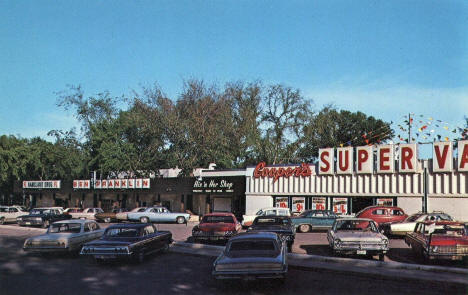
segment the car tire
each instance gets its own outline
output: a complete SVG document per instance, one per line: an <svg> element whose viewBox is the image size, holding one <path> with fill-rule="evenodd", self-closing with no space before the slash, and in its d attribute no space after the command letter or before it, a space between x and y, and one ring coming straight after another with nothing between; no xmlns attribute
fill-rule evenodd
<svg viewBox="0 0 468 295"><path fill-rule="evenodd" d="M104 222L106 223L110 223L111 222L111 218L110 217L106 217L105 219L104 217Z"/></svg>
<svg viewBox="0 0 468 295"><path fill-rule="evenodd" d="M6 224L5 223L5 218L3 217L1 218L0 219L0 225Z"/></svg>
<svg viewBox="0 0 468 295"><path fill-rule="evenodd" d="M48 228L50 224L51 223L47 220L45 220L42 225L43 228Z"/></svg>
<svg viewBox="0 0 468 295"><path fill-rule="evenodd" d="M164 253L168 252L169 248L169 243L165 243L162 249L161 250L162 253Z"/></svg>
<svg viewBox="0 0 468 295"><path fill-rule="evenodd" d="M177 216L176 222L177 224L181 224L185 223L185 218L181 216L179 216L178 218Z"/></svg>
<svg viewBox="0 0 468 295"><path fill-rule="evenodd" d="M304 224L300 224L298 228L301 233L305 233L310 232L312 228L311 227L310 225Z"/></svg>
<svg viewBox="0 0 468 295"><path fill-rule="evenodd" d="M147 217L141 217L140 220L141 223L149 223L149 218Z"/></svg>
<svg viewBox="0 0 468 295"><path fill-rule="evenodd" d="M385 254L380 254L378 255L379 261L382 261L383 263L385 256Z"/></svg>

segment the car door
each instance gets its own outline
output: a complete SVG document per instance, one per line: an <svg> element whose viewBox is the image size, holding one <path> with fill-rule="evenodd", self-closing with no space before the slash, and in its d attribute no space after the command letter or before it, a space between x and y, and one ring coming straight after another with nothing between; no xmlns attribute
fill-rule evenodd
<svg viewBox="0 0 468 295"><path fill-rule="evenodd" d="M6 213L6 221L15 221L17 217L21 215L20 211L16 208L9 208L9 211L7 215Z"/></svg>
<svg viewBox="0 0 468 295"><path fill-rule="evenodd" d="M326 228L331 228L333 225L335 221L337 216L336 215L334 212L328 211L329 212L325 212L324 222L324 226L328 227Z"/></svg>

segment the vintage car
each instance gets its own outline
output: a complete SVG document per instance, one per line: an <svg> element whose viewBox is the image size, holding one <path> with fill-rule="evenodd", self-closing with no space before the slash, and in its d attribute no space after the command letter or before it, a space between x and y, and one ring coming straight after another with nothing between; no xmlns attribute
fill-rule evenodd
<svg viewBox="0 0 468 295"><path fill-rule="evenodd" d="M171 212L164 207L150 207L141 212L131 212L127 214L129 221L138 221L142 223L154 222L159 223L170 223L174 222L180 224L187 223L190 218L190 214L186 213L179 213Z"/></svg>
<svg viewBox="0 0 468 295"><path fill-rule="evenodd" d="M452 217L445 213L441 212L435 212L431 213L417 213L407 217L404 221L396 223L391 224L389 228L389 234L396 236L406 236L406 234L414 231L415 227L418 222L423 222L427 221L431 222L446 221L453 221Z"/></svg>
<svg viewBox="0 0 468 295"><path fill-rule="evenodd" d="M64 214L62 209L58 207L48 207L46 208L36 208L31 210L28 215L24 215L17 217L17 223L21 226L41 226L45 228L48 228L50 224L57 221L71 219L71 215L67 214Z"/></svg>
<svg viewBox="0 0 468 295"><path fill-rule="evenodd" d="M50 252L54 253L63 252L79 252L82 246L87 242L100 238L104 232L95 221L74 219L68 220L58 221L51 224L45 234L29 238L24 243L23 249L28 252Z"/></svg>
<svg viewBox="0 0 468 295"><path fill-rule="evenodd" d="M107 223L114 222L119 222L120 220L116 218L117 213L128 213L128 209L122 208L115 208L117 209L112 209L112 211L110 212L106 212L96 213L95 216L95 220L99 222L103 222Z"/></svg>
<svg viewBox="0 0 468 295"><path fill-rule="evenodd" d="M127 212L117 212L115 216L118 222L123 221L127 221L128 219L128 213L141 212L145 211L148 207L137 207Z"/></svg>
<svg viewBox="0 0 468 295"><path fill-rule="evenodd" d="M158 231L154 225L138 223L136 224L116 224L108 227L100 239L85 244L82 248L80 255L91 257L97 261L123 259L134 259L139 262L143 262L146 255L159 251L164 251L168 250L169 246L172 242L172 234L168 231Z"/></svg>
<svg viewBox="0 0 468 295"><path fill-rule="evenodd" d="M0 209L0 225L6 223L11 222L15 223L17 221L17 217L21 216L22 215L28 214L28 213L23 207L19 206L1 206Z"/></svg>
<svg viewBox="0 0 468 295"><path fill-rule="evenodd" d="M297 231L302 233L309 232L313 230L319 230L330 229L333 225L335 221L338 217L333 211L329 210L306 210L296 217L291 217L292 224L294 225Z"/></svg>
<svg viewBox="0 0 468 295"><path fill-rule="evenodd" d="M90 219L94 220L95 218L95 214L100 213L104 213L104 211L100 208L86 208L81 211L75 212L74 213L75 210L67 213L73 217L71 218L84 219Z"/></svg>
<svg viewBox="0 0 468 295"><path fill-rule="evenodd" d="M241 233L231 238L228 242L224 250L214 262L212 274L216 279L258 279L262 278L269 279L277 279L284 281L288 270L287 257L287 249L286 242L281 237L274 233L266 232L255 232L251 233Z"/></svg>
<svg viewBox="0 0 468 295"><path fill-rule="evenodd" d="M230 213L218 212L210 213L203 216L199 224L193 227L192 231L192 235L194 242L202 240L208 240L213 241L218 240L222 240L226 241L241 230L241 226L234 215L235 214Z"/></svg>
<svg viewBox="0 0 468 295"><path fill-rule="evenodd" d="M394 206L369 206L358 212L356 215L357 218L367 218L371 219L377 223L380 229L384 230L385 232L389 232L390 225L393 223L400 222L406 219L408 216L401 208Z"/></svg>
<svg viewBox="0 0 468 295"><path fill-rule="evenodd" d="M465 257L468 257L468 226L462 222L446 221L432 222L418 222L413 232L406 234L405 241L407 245L411 246L412 250L425 259L438 259L461 260Z"/></svg>
<svg viewBox="0 0 468 295"><path fill-rule="evenodd" d="M291 211L287 208L274 207L270 207L268 208L263 208L256 212L255 215L243 215L242 226L245 228L249 227L253 222L256 217L261 216L291 216Z"/></svg>
<svg viewBox="0 0 468 295"><path fill-rule="evenodd" d="M379 260L383 261L385 255L389 249L389 241L387 237L380 232L376 223L372 219L356 218L341 218L336 220L332 228L327 232L327 238L330 246L334 254L358 255L371 256L378 255Z"/></svg>
<svg viewBox="0 0 468 295"><path fill-rule="evenodd" d="M295 228L291 221L290 217L286 216L259 216L254 220L252 225L248 228L247 232L272 232L278 234L287 244L289 253L292 249L292 246L294 242L295 238Z"/></svg>

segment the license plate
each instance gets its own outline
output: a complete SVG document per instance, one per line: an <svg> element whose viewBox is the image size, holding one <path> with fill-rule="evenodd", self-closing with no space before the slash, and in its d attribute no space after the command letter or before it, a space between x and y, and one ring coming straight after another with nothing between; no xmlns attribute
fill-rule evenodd
<svg viewBox="0 0 468 295"><path fill-rule="evenodd" d="M107 259L105 258L109 259L116 258L116 256L114 255L95 255L95 258L100 259Z"/></svg>
<svg viewBox="0 0 468 295"><path fill-rule="evenodd" d="M25 222L26 225L31 225L31 223L29 222Z"/></svg>
<svg viewBox="0 0 468 295"><path fill-rule="evenodd" d="M356 253L358 255L366 255L366 250L357 250Z"/></svg>

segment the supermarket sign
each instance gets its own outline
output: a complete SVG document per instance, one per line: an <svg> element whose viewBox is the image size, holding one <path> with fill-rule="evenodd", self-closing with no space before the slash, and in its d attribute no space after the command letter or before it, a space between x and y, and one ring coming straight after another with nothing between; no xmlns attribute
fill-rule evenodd
<svg viewBox="0 0 468 295"><path fill-rule="evenodd" d="M61 181L59 180L50 180L48 181L23 181L23 189L60 189L61 187Z"/></svg>
<svg viewBox="0 0 468 295"><path fill-rule="evenodd" d="M319 162L318 173L322 175L341 174L351 174L355 173L359 174L384 173L393 173L397 170L401 173L414 173L418 172L418 161L417 144L398 144L398 163L395 163L395 145L387 145L350 147L336 148L336 158L334 148L327 148L319 149ZM433 172L450 172L454 171L453 162L453 142L435 142L433 145ZM468 171L468 140L458 141L458 153L456 170L460 172L464 172Z"/></svg>

